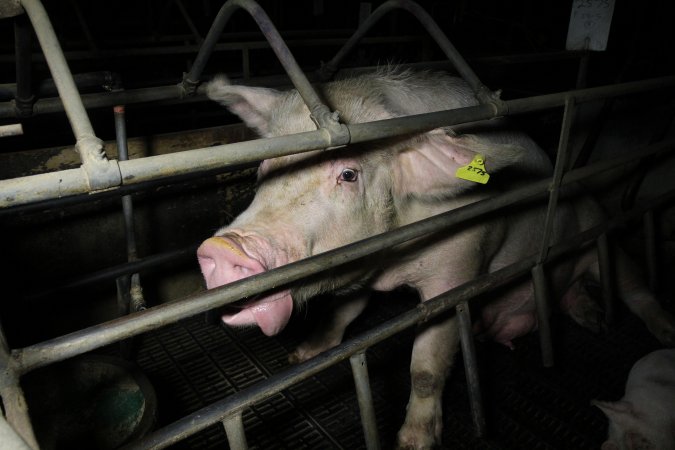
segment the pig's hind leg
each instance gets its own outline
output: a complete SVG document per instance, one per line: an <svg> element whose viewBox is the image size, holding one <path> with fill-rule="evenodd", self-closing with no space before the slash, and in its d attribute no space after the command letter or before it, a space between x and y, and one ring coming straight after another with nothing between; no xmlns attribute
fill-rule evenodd
<svg viewBox="0 0 675 450"><path fill-rule="evenodd" d="M618 246L614 252L614 276L617 295L630 311L641 319L651 334L666 346L675 347L675 318L668 312L663 309L652 293L648 290L637 266ZM580 324L595 331L599 331L606 326L603 319L604 311L597 300L597 296L593 291L592 285L599 285L599 267L594 252L588 251L578 261L575 268L573 279L575 280L562 299L561 308Z"/></svg>
<svg viewBox="0 0 675 450"><path fill-rule="evenodd" d="M299 345L289 356L289 363L296 364L305 361L341 343L346 329L349 324L360 315L367 305L369 298L369 293L360 291L352 294L335 296L330 299L331 303L325 312L320 322L318 322L306 340Z"/></svg>

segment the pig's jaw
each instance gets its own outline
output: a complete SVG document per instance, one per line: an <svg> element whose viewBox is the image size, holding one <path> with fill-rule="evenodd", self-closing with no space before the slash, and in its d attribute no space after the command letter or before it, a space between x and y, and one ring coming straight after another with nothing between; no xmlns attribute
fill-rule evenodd
<svg viewBox="0 0 675 450"><path fill-rule="evenodd" d="M223 322L228 325L233 326L257 325L265 335L272 336L277 334L283 329L290 319L293 307L293 302L290 294L290 290L283 291L252 302L245 305L243 309L234 314L226 314L222 316Z"/></svg>

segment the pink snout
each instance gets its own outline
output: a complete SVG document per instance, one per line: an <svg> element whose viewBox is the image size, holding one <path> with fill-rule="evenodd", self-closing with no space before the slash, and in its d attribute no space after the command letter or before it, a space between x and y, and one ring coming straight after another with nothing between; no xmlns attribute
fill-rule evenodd
<svg viewBox="0 0 675 450"><path fill-rule="evenodd" d="M239 245L232 240L221 236L218 236L205 240L197 250L198 259L208 290L217 287L266 271L261 263L255 259L247 255Z"/></svg>
<svg viewBox="0 0 675 450"><path fill-rule="evenodd" d="M240 245L231 239L221 236L216 236L204 241L197 251L198 260L208 289L215 288L251 276L264 272L266 269L261 262L247 255ZM222 319L226 324L234 326L253 325L258 325L264 333L269 336L279 333L285 326L289 320L292 312L293 302L289 290L284 290L247 303L237 313L223 315Z"/></svg>

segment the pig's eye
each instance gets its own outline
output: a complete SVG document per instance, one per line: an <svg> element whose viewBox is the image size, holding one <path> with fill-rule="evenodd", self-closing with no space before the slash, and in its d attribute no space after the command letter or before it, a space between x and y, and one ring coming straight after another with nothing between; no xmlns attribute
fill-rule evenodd
<svg viewBox="0 0 675 450"><path fill-rule="evenodd" d="M358 176L358 172L354 169L348 168L346 168L342 170L342 171L339 178L339 181L353 182L357 180Z"/></svg>

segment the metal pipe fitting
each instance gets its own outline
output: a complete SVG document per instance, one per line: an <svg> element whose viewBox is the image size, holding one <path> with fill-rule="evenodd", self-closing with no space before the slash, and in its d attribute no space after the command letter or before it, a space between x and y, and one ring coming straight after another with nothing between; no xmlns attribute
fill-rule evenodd
<svg viewBox="0 0 675 450"><path fill-rule="evenodd" d="M21 0L21 4L26 11L34 29L62 101L76 139L76 148L82 160L82 170L86 184L91 191L101 190L121 185L121 176L116 162L107 160L104 153L101 140L96 137L76 87L72 76L53 28L44 7L39 0Z"/></svg>

